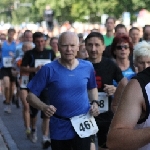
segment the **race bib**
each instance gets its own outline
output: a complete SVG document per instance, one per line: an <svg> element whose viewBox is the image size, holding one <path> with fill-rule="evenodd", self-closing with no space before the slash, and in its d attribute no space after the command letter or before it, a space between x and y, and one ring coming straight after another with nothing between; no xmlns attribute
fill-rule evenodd
<svg viewBox="0 0 150 150"><path fill-rule="evenodd" d="M88 137L97 133L98 132L98 128L96 123L94 117L89 114L89 111L87 114L83 114L78 116L72 117L71 120L72 125L79 136L82 138Z"/></svg>
<svg viewBox="0 0 150 150"><path fill-rule="evenodd" d="M22 76L21 79L20 87L23 88L27 88L27 85L29 81L29 76Z"/></svg>
<svg viewBox="0 0 150 150"><path fill-rule="evenodd" d="M100 113L107 111L108 111L109 105L108 101L108 97L106 93L104 92L99 92L98 95L98 99L100 106L99 105L100 109Z"/></svg>
<svg viewBox="0 0 150 150"><path fill-rule="evenodd" d="M35 68L39 66L43 66L44 65L51 62L51 60L49 59L35 59Z"/></svg>
<svg viewBox="0 0 150 150"><path fill-rule="evenodd" d="M10 67L12 67L12 58L10 57L4 57L3 60L3 65L5 68Z"/></svg>

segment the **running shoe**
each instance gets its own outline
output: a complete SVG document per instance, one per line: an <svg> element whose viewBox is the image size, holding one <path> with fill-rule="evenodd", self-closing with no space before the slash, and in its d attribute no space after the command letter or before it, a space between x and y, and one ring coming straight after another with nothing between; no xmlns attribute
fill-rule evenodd
<svg viewBox="0 0 150 150"><path fill-rule="evenodd" d="M46 148L50 147L51 143L49 138L45 139L44 139L42 143L43 149L48 149Z"/></svg>
<svg viewBox="0 0 150 150"><path fill-rule="evenodd" d="M30 129L26 129L26 134L27 138L30 138L31 130Z"/></svg>
<svg viewBox="0 0 150 150"><path fill-rule="evenodd" d="M11 112L11 107L8 105L6 105L4 109L4 112L10 114Z"/></svg>
<svg viewBox="0 0 150 150"><path fill-rule="evenodd" d="M30 140L34 143L38 142L37 141L37 133L35 132L31 132L30 136Z"/></svg>

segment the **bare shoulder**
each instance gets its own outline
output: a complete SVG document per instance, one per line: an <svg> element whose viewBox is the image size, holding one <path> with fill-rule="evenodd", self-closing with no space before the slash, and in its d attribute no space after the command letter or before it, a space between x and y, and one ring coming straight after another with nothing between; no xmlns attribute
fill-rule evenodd
<svg viewBox="0 0 150 150"><path fill-rule="evenodd" d="M127 85L128 81L128 79L124 77L120 82L119 84L125 87Z"/></svg>
<svg viewBox="0 0 150 150"><path fill-rule="evenodd" d="M114 128L120 128L124 127L129 128L134 128L134 127L137 123L142 113L142 109L144 101L144 100L141 87L139 83L136 79L133 79L129 81L122 94L119 105L112 122L111 127Z"/></svg>

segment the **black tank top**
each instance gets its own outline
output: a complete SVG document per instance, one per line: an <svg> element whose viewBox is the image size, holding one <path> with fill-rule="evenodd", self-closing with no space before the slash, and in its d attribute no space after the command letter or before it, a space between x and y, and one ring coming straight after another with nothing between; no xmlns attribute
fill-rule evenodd
<svg viewBox="0 0 150 150"><path fill-rule="evenodd" d="M131 79L137 79L142 89L143 96L145 100L146 108L146 116L137 123L140 124L146 121L148 118L150 114L150 67L149 67L147 68L143 71L139 73L134 77Z"/></svg>

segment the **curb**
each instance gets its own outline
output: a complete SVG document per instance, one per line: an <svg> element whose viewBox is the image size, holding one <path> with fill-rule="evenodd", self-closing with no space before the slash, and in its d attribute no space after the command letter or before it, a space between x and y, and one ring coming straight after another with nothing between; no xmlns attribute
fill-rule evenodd
<svg viewBox="0 0 150 150"><path fill-rule="evenodd" d="M0 119L0 129L1 133L4 138L4 143L6 143L6 145L7 149L12 150L19 150L15 142L12 138L7 128L4 124L1 118Z"/></svg>

